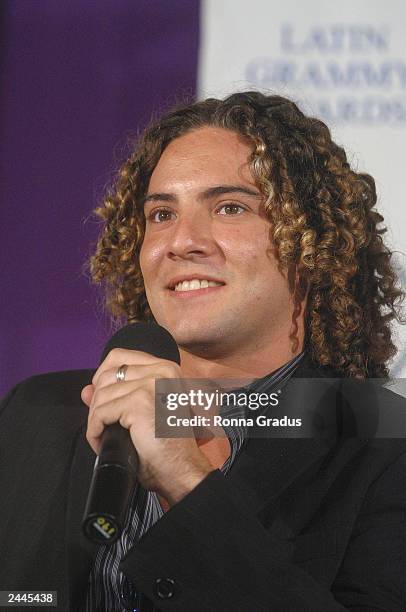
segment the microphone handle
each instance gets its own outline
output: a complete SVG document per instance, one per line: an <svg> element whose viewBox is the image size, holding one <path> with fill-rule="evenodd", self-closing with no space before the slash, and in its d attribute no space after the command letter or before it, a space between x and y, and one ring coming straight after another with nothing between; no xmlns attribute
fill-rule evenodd
<svg viewBox="0 0 406 612"><path fill-rule="evenodd" d="M137 470L139 461L137 452L133 445L129 431L117 423L115 423L106 427L102 435L102 442L100 452L95 465L82 523L82 528L85 536L96 544L109 545L115 542L121 535L130 499L135 487Z"/></svg>

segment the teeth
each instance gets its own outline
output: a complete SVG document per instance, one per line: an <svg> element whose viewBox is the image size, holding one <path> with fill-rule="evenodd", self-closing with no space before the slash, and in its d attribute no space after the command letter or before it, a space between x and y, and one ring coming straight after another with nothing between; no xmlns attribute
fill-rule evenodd
<svg viewBox="0 0 406 612"><path fill-rule="evenodd" d="M193 279L189 281L182 281L178 283L175 287L175 291L188 291L217 286L223 284L218 282L204 279L203 280L197 279Z"/></svg>
<svg viewBox="0 0 406 612"><path fill-rule="evenodd" d="M192 290L199 289L201 285L199 280L191 280L189 283L189 287L186 287L186 291L188 289ZM183 284L182 282L182 287L184 288Z"/></svg>

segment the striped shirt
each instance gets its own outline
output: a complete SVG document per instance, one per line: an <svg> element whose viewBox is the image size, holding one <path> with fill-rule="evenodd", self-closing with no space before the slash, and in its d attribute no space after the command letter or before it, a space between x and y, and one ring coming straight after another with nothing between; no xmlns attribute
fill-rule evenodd
<svg viewBox="0 0 406 612"><path fill-rule="evenodd" d="M86 608L86 612L132 612L138 608L139 595L129 578L119 570L120 563L124 556L139 540L164 514L156 493L149 491L137 486L134 491L121 537L113 544L109 546L100 546L96 554L95 561L89 577ZM304 355L303 351L288 363L272 373L235 392L260 393L270 393L275 389L285 384L294 372ZM231 454L220 469L224 475L228 473L248 436L245 427L223 427L230 443ZM241 414L241 407L227 406L222 414L232 417L235 409Z"/></svg>

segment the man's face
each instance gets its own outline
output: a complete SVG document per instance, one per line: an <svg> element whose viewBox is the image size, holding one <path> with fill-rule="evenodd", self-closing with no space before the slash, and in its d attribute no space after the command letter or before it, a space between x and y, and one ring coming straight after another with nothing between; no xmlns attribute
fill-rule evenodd
<svg viewBox="0 0 406 612"><path fill-rule="evenodd" d="M291 325L292 299L286 278L279 272L270 241L270 225L264 214L263 199L253 179L248 163L253 144L236 133L219 128L204 127L176 139L166 148L152 174L145 204L146 230L141 250L140 261L148 302L156 321L169 330L182 349L215 357L232 353L256 350L273 342L277 350L278 338L287 337Z"/></svg>

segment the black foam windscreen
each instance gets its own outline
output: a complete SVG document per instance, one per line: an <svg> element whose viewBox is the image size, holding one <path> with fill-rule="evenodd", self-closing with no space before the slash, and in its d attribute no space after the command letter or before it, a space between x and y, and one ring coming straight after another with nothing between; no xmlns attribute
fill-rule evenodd
<svg viewBox="0 0 406 612"><path fill-rule="evenodd" d="M130 324L117 331L110 339L105 346L101 359L102 362L113 348L119 348L142 351L153 355L159 358L170 360L180 364L180 357L178 348L175 341L169 332L164 328L154 323L139 322L139 323Z"/></svg>

